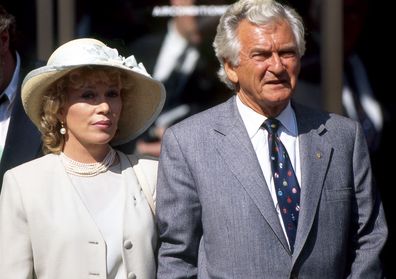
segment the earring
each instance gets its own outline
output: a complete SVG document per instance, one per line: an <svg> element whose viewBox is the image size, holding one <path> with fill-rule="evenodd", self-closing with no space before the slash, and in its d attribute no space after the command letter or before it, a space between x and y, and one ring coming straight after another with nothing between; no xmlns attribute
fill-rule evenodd
<svg viewBox="0 0 396 279"><path fill-rule="evenodd" d="M60 134L65 135L66 133L66 127L65 129L64 124L62 120L61 123Z"/></svg>

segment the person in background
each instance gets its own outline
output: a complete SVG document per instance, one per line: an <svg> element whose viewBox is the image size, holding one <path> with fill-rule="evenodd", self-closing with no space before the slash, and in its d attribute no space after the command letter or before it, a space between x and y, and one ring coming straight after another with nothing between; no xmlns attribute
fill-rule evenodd
<svg viewBox="0 0 396 279"><path fill-rule="evenodd" d="M7 12L4 7L0 4L0 190L1 192L3 176L5 171L20 164L33 159L42 155L41 148L40 133L29 119L25 113L22 106L20 94L20 85L22 64L20 56L16 49L16 22L14 16Z"/></svg>
<svg viewBox="0 0 396 279"><path fill-rule="evenodd" d="M163 137L159 166L157 190L157 217L160 239L157 278L313 278L383 278L383 268L379 257L387 238L387 227L380 197L373 181L369 153L363 130L359 122L336 114L315 110L291 100L296 87L300 68L300 60L305 51L304 28L301 17L292 8L270 0L240 0L231 5L221 18L213 45L221 66L218 76L237 94L224 103L189 118L167 129Z"/></svg>
<svg viewBox="0 0 396 279"><path fill-rule="evenodd" d="M116 149L118 145L129 141L145 130L159 114L165 100L165 91L163 85L150 77L141 63L137 64L134 56L125 58L118 55L118 51L94 39L84 38L70 41L53 52L46 65L30 72L25 78L22 85L22 101L26 113L42 134L45 156L8 170L4 176L3 192L0 198L0 271L2 278L70 279L97 278L123 279L130 278L155 278L156 268L155 254L157 245L157 232L153 214L155 203L155 188L157 169L157 160L124 154Z"/></svg>
<svg viewBox="0 0 396 279"><path fill-rule="evenodd" d="M390 17L384 15L383 10L376 3L366 0L342 0L343 18L343 70L341 74L343 78L341 97L342 111L343 115L359 121L362 126L368 144L372 166L373 176L378 186L383 201L384 209L388 222L389 236L383 254L385 269L389 278L396 277L396 271L393 267L392 254L395 248L395 222L390 218L394 210L393 190L388 183L390 175L393 171L393 165L383 158L392 158L396 156L393 140L393 135L395 124L396 101L383 80L392 80L393 76L391 68L393 63L381 64L380 60L371 54L382 52L382 47L378 40L371 35L386 25L384 21ZM293 97L296 101L319 108L324 108L325 102L325 96L322 92L321 72L321 28L320 24L322 5L323 1L313 0L307 0L303 11L309 11L306 16L307 28L310 36L307 36L308 50L302 59L301 72L296 92Z"/></svg>
<svg viewBox="0 0 396 279"><path fill-rule="evenodd" d="M148 71L153 73L154 78L164 83L167 93L167 99L161 114L150 129L136 141L136 152L155 156L159 156L162 135L164 130L171 125L189 116L219 103L229 97L226 87L220 83L216 76L217 61L215 55L209 50L219 16L209 16L177 15L167 21L166 30L144 36L131 43L130 49L145 61ZM170 0L171 7L180 8L192 8L207 2L213 5L224 1L180 0Z"/></svg>
<svg viewBox="0 0 396 279"><path fill-rule="evenodd" d="M343 50L344 54L343 61L342 107L344 115L356 120L360 122L363 128L369 148L372 159L376 159L378 151L380 146L384 123L384 109L378 97L379 92L374 91L372 83L359 47L361 42L369 8L367 0L343 0ZM317 0L310 0L307 5L309 12L307 16L307 22L309 22L310 37L309 44L312 46L310 50L302 60L302 73L299 77L300 81L298 89L295 95L296 100L302 102L306 102L315 107L324 108L324 96L321 92L320 31L320 22L321 6L322 2Z"/></svg>

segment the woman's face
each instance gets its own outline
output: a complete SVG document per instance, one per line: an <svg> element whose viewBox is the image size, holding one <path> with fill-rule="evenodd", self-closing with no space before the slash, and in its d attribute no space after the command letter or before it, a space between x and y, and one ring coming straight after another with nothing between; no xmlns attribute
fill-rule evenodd
<svg viewBox="0 0 396 279"><path fill-rule="evenodd" d="M64 123L67 129L67 133L65 142L65 146L72 147L78 145L82 145L86 147L108 144L112 140L116 133L121 112L122 107L121 92L121 86L119 81L112 81L102 76L90 75L82 79L83 83L77 88L70 86L66 89L68 98L64 107L61 112Z"/></svg>

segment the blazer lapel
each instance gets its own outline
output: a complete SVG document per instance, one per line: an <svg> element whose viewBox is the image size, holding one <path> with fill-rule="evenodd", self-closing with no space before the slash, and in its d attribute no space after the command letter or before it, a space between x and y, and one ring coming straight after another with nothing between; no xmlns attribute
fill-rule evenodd
<svg viewBox="0 0 396 279"><path fill-rule="evenodd" d="M101 246L104 242L104 239L97 225L75 186L66 172L59 155L53 155L53 166L56 171L54 175L59 183L55 186L61 189L63 198L66 201L65 208L69 213L76 222L76 225L80 226L84 234L97 241L98 239L102 241Z"/></svg>
<svg viewBox="0 0 396 279"><path fill-rule="evenodd" d="M123 213L124 217L123 224L123 230L124 234L129 231L131 231L131 226L133 226L133 218L129 215L134 209L135 204L139 198L139 193L137 193L135 186L139 184L136 176L132 168L132 164L137 164L137 159L138 158L134 158L136 161L130 162L126 155L121 152L117 152L119 157L121 166L122 174L122 179L123 187L125 195L124 202L124 209Z"/></svg>
<svg viewBox="0 0 396 279"><path fill-rule="evenodd" d="M295 261L302 249L308 237L315 219L318 205L320 200L326 174L326 171L331 159L332 147L325 139L322 135L326 133L325 121L317 121L313 120L315 116L306 114L304 109L299 110L297 105L295 109L299 134L299 140L301 164L302 184L301 197L300 201L301 209L298 225L295 246L295 250L293 254L293 261Z"/></svg>
<svg viewBox="0 0 396 279"><path fill-rule="evenodd" d="M220 113L217 124L214 129L218 136L216 147L222 157L227 165L251 198L286 250L290 251L276 212L272 199L263 175L256 155L245 127L237 109L235 96L226 103L225 110Z"/></svg>

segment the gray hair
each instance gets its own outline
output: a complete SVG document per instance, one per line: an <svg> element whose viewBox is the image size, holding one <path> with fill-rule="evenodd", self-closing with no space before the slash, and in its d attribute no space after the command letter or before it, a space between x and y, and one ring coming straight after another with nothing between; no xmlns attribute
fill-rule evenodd
<svg viewBox="0 0 396 279"><path fill-rule="evenodd" d="M236 90L235 86L228 78L224 69L224 61L229 61L233 66L237 66L239 62L240 43L237 36L237 29L240 22L245 19L254 24L261 25L280 20L286 20L290 25L296 41L298 49L298 54L301 58L305 51L304 27L302 19L298 13L293 9L285 5L283 5L273 0L241 0L228 7L225 13L223 14L217 27L217 32L213 44L216 55L220 63L220 67L218 74L220 80L226 84L230 89Z"/></svg>

